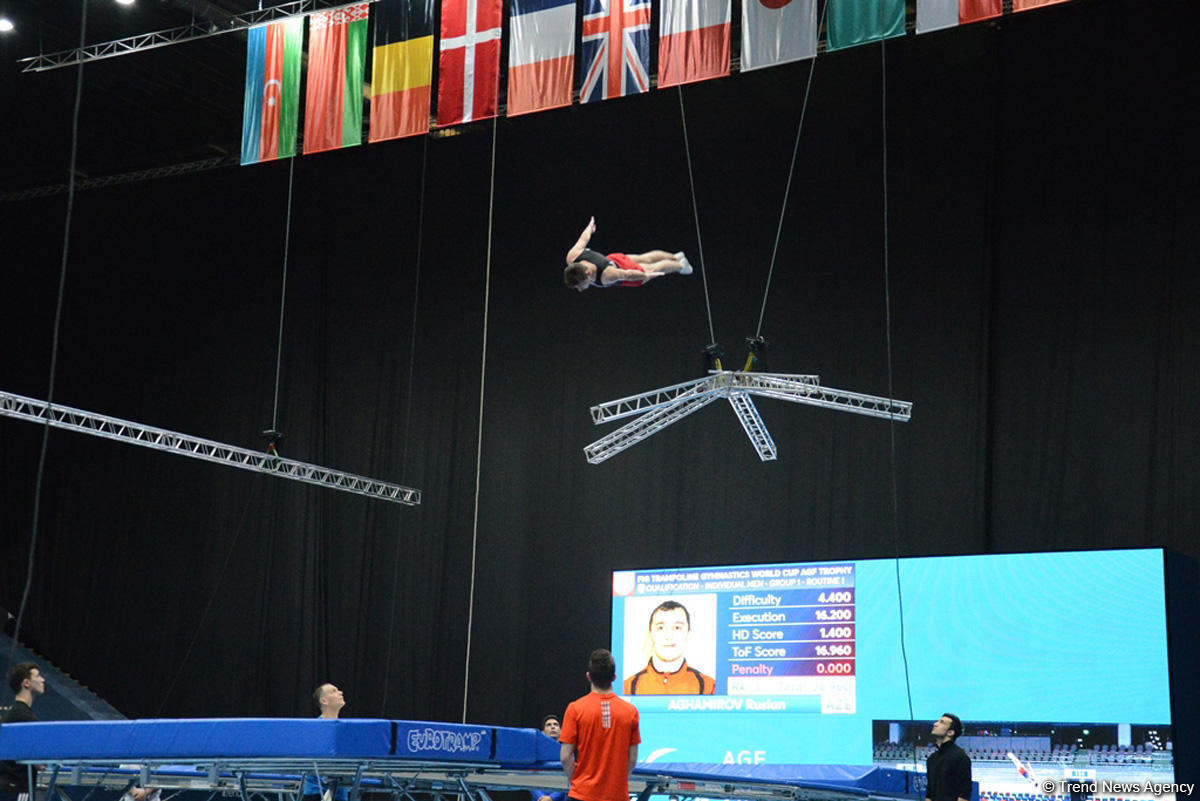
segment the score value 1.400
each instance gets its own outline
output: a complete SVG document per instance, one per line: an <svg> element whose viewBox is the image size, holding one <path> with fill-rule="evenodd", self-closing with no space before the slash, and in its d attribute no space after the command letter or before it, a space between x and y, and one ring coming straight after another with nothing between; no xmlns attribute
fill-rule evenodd
<svg viewBox="0 0 1200 801"><path fill-rule="evenodd" d="M822 626L818 627L818 632L821 639L850 639L854 637L854 631L852 626L846 625L841 626Z"/></svg>

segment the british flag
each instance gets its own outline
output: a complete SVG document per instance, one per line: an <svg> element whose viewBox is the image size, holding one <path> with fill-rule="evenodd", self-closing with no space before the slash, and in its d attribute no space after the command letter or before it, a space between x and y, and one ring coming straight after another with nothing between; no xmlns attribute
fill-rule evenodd
<svg viewBox="0 0 1200 801"><path fill-rule="evenodd" d="M649 90L649 33L651 18L651 0L586 0L582 29L581 63L585 66L580 91L580 102L585 103L645 92Z"/></svg>

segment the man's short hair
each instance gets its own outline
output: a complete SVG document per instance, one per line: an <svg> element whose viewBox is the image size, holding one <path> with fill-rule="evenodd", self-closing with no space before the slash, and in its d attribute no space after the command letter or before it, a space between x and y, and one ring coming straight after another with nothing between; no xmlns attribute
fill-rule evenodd
<svg viewBox="0 0 1200 801"><path fill-rule="evenodd" d="M685 606L678 602L673 600L668 600L657 606L651 613L649 620L648 628L652 628L654 616L661 611L672 611L678 609L683 610L688 627L690 631L690 614Z"/></svg>
<svg viewBox="0 0 1200 801"><path fill-rule="evenodd" d="M8 684L14 694L19 692L24 681L32 677L32 673L38 666L32 662L24 662L15 665L10 669L7 675Z"/></svg>
<svg viewBox="0 0 1200 801"><path fill-rule="evenodd" d="M600 689L609 689L616 676L615 662L611 652L606 649L596 649L590 654L588 671L591 683Z"/></svg>
<svg viewBox="0 0 1200 801"><path fill-rule="evenodd" d="M956 740L963 733L963 725L958 716L950 713L943 713L942 717L949 718L951 722L951 725L948 730L955 732L952 740Z"/></svg>
<svg viewBox="0 0 1200 801"><path fill-rule="evenodd" d="M321 701L324 693L324 689L329 683L322 683L316 687L312 695L312 699L315 709L318 713L322 712Z"/></svg>
<svg viewBox="0 0 1200 801"><path fill-rule="evenodd" d="M564 283L569 288L574 288L580 285L586 284L590 280L587 271L587 263L583 262L575 262L569 264L564 271ZM596 277L599 279L599 272Z"/></svg>
<svg viewBox="0 0 1200 801"><path fill-rule="evenodd" d="M546 726L549 721L553 720L561 725L561 720L559 715L555 714L549 714L544 716L539 727L539 730L544 730Z"/></svg>

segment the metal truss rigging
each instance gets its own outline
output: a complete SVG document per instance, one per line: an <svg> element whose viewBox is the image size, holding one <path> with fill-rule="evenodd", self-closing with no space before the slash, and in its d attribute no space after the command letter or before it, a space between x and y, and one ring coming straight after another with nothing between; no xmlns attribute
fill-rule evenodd
<svg viewBox="0 0 1200 801"><path fill-rule="evenodd" d="M719 370L711 370L709 376L600 404L591 408L593 423L599 424L640 414L637 418L584 448L588 463L598 464L721 397L727 398L755 450L763 461L777 459L776 447L750 396L754 395L905 422L911 418L912 403L821 386L818 376Z"/></svg>
<svg viewBox="0 0 1200 801"><path fill-rule="evenodd" d="M0 391L0 415L20 419L185 456L407 505L420 505L421 490L280 457L274 454L254 451L124 420Z"/></svg>
<svg viewBox="0 0 1200 801"><path fill-rule="evenodd" d="M225 167L240 165L240 157L218 156L201 160L93 178L84 177L75 182L75 192L98 188L131 183L146 180L200 172ZM69 191L69 184L55 184L46 186L0 193L0 202L10 202L64 194Z"/></svg>
<svg viewBox="0 0 1200 801"><path fill-rule="evenodd" d="M319 0L295 0L284 4L252 11L217 20L193 23L188 25L124 38L73 49L19 59L18 63L25 64L21 72L40 72L92 61L116 57L147 50L247 29L254 26L294 15L335 8L346 4L344 0L332 3ZM371 3L377 0L364 0Z"/></svg>

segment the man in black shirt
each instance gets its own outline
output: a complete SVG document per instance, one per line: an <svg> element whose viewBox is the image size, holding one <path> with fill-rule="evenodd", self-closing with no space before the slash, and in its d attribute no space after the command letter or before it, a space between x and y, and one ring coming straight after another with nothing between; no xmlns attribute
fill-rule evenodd
<svg viewBox="0 0 1200 801"><path fill-rule="evenodd" d="M684 253L680 252L674 253L658 249L636 254L614 253L605 255L586 247L596 227L593 216L567 255L564 282L568 288L582 291L592 286L607 287L619 285L636 286L668 273L691 274L693 270Z"/></svg>
<svg viewBox="0 0 1200 801"><path fill-rule="evenodd" d="M928 801L971 801L972 795L971 762L965 751L955 743L962 730L961 720L955 715L947 713L942 715L933 725L931 733L939 748L927 758L927 785L925 797Z"/></svg>
<svg viewBox="0 0 1200 801"><path fill-rule="evenodd" d="M43 694L45 689L45 680L34 663L26 662L15 665L8 673L8 683L15 696L13 703L0 725L6 725L38 721L31 708L36 697ZM0 765L0 796L11 794L23 794L29 791L26 766L12 761L2 761Z"/></svg>

